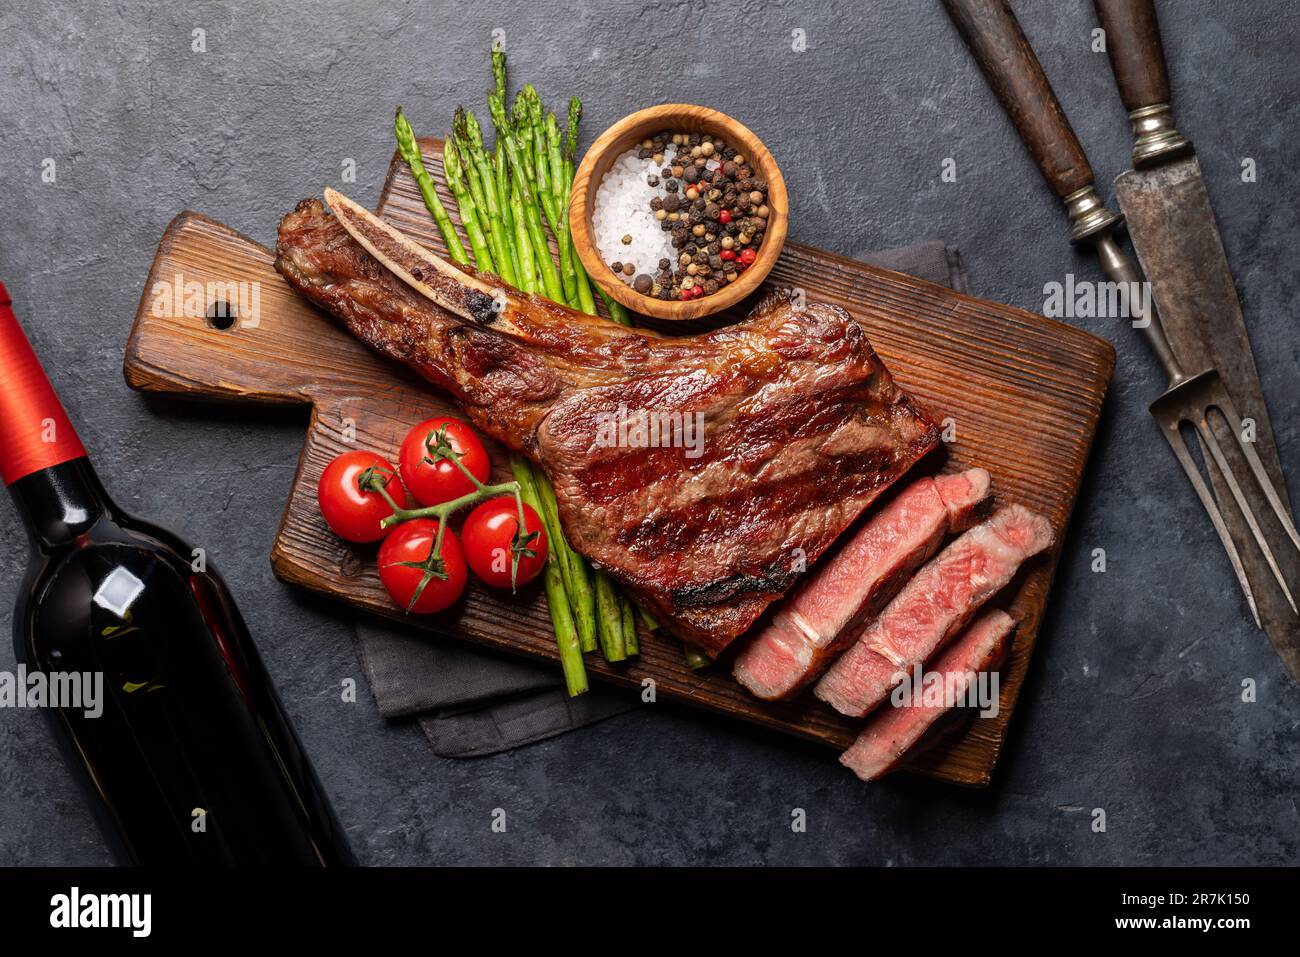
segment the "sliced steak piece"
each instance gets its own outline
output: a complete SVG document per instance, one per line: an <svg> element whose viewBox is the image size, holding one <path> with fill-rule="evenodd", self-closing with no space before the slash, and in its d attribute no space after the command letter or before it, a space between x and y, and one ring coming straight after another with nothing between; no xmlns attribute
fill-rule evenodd
<svg viewBox="0 0 1300 957"><path fill-rule="evenodd" d="M951 710L948 704L915 704L910 702L898 707L884 706L870 718L858 738L840 757L839 761L865 781L875 780L893 769L904 754L945 714ZM1015 621L1003 611L994 609L983 613L955 639L926 672L944 676L945 684L958 697L964 696L977 674L996 670L1002 662Z"/></svg>
<svg viewBox="0 0 1300 957"><path fill-rule="evenodd" d="M1020 505L1010 505L999 510L987 521L964 533L920 570L821 679L814 690L817 696L845 715L862 716L880 703L911 667L925 662L970 620L980 606L1009 582L1023 561L1052 545L1053 534L1048 520Z"/></svg>
<svg viewBox="0 0 1300 957"><path fill-rule="evenodd" d="M554 486L564 531L577 550L607 570L670 631L717 655L795 582L800 559L814 562L869 504L939 442L938 428L893 381L856 321L837 306L811 303L799 309L786 297L770 296L743 322L702 335L671 337L621 326L519 293L490 276L444 262L342 196L327 192L337 217L315 200L304 201L280 222L276 266L292 287L334 316L371 348L410 367L450 395L480 429L539 463ZM686 429L702 422L702 443L687 442Z"/></svg>
<svg viewBox="0 0 1300 957"><path fill-rule="evenodd" d="M991 479L984 469L975 469L956 475L920 479L910 485L875 515L788 599L767 626L749 642L735 662L734 677L758 697L767 700L787 697L815 678L856 635L855 627L875 616L906 582L913 572L934 554L947 533L966 529L988 497Z"/></svg>

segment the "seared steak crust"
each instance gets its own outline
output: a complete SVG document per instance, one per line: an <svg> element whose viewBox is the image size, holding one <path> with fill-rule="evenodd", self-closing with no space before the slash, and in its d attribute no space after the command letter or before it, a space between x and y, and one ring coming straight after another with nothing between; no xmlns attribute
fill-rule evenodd
<svg viewBox="0 0 1300 957"><path fill-rule="evenodd" d="M472 309L470 319L451 313L410 289L356 243L317 200L306 200L281 221L276 266L294 288L337 317L370 347L409 366L452 396L480 429L540 463L554 486L565 531L574 546L626 586L668 629L716 654L751 625L878 495L939 442L938 429L892 381L858 324L839 307L812 303L800 310L783 297L769 297L744 322L704 335L674 338L626 328L502 288L507 310ZM644 445L644 424L651 419L663 426L658 445ZM703 422L702 442L692 442L694 422Z"/></svg>

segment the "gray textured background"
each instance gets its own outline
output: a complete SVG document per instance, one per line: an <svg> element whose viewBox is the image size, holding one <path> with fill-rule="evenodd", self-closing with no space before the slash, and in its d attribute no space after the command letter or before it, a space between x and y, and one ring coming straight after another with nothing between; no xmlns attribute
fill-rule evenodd
<svg viewBox="0 0 1300 957"><path fill-rule="evenodd" d="M939 237L963 249L976 293L1039 310L1045 281L1100 277L1093 260L1067 246L1064 216L1016 141L937 2L676 4L531 2L495 4L342 3L70 4L8 0L0 11L0 276L108 483L124 506L161 520L209 551L230 582L358 855L365 863L1296 863L1299 697L1264 638L1250 626L1224 556L1144 409L1162 382L1132 330L1114 321L1083 322L1118 345L1119 368L1032 669L994 787L976 794L902 777L868 788L837 765L833 754L661 704L516 753L459 763L433 758L416 726L384 724L364 688L356 705L339 702L339 681L359 675L346 614L275 582L266 559L298 453L303 418L148 403L123 385L121 352L154 248L166 223L182 208L202 211L268 244L282 212L339 179L345 157L358 163L353 195L374 201L391 153L391 108L401 102L420 132L440 132L458 102L481 106L491 29L504 27L514 79L533 81L550 102L577 91L587 103L587 139L632 109L667 100L701 101L742 117L778 156L792 193L792 237L845 253ZM1297 469L1296 204L1300 180L1292 145L1300 120L1296 3L1162 2L1180 125L1197 142L1242 295L1285 464ZM33 712L0 710L0 864L106 863L95 828L45 726ZM1129 135L1104 56L1089 51L1090 2L1017 3L1021 17L1109 195L1111 177L1127 165ZM5 632L27 545L11 510L0 506L0 604ZM509 833L490 833L490 812L508 809ZM1105 547L1110 571L1091 574L1087 556ZM1258 183L1239 182L1241 158L1257 160ZM791 808L807 809L808 833L791 833ZM1091 808L1106 809L1108 832L1091 832ZM57 184L41 183L42 158L56 159ZM1239 701L1245 677L1258 682L1258 703ZM940 182L943 158L957 160L957 183ZM206 29L208 52L190 52L193 28ZM793 29L806 30L808 51L791 52ZM12 648L2 641L0 669L13 668Z"/></svg>

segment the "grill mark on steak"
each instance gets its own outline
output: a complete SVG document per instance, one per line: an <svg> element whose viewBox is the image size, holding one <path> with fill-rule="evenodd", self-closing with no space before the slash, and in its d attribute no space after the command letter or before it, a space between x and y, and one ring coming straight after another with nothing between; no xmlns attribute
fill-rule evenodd
<svg viewBox="0 0 1300 957"><path fill-rule="evenodd" d="M348 210L349 224L400 272L385 269L318 201L308 199L281 221L276 266L293 288L335 316L374 350L405 364L451 395L479 429L540 464L555 488L561 521L574 547L613 575L672 632L718 654L795 581L798 555L811 564L878 494L939 443L938 428L893 382L858 324L840 308L819 303L797 310L786 297L770 296L743 322L705 335L672 337L619 326L506 288L493 277L430 260L362 212ZM597 417L620 407L704 416L704 454L692 459L684 448L599 448L595 442ZM433 300L406 285L400 273L435 294Z"/></svg>

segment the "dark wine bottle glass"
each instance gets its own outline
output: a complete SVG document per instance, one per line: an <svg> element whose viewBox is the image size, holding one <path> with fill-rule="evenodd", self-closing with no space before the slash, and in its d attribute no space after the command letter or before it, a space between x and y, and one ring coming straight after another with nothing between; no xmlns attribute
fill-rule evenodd
<svg viewBox="0 0 1300 957"><path fill-rule="evenodd" d="M0 283L0 470L29 533L33 554L14 616L17 659L29 678L39 672L48 698L63 692L48 708L73 766L80 769L102 827L121 862L146 865L332 865L353 863L344 834L279 700L231 594L203 553L156 525L129 516L111 501L14 315L5 287Z"/></svg>

